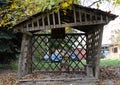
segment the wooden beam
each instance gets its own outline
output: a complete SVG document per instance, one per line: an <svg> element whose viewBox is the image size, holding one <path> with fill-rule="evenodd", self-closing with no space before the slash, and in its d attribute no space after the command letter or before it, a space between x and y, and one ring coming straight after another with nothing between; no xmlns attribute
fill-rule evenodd
<svg viewBox="0 0 120 85"><path fill-rule="evenodd" d="M42 26L45 27L44 15L42 13Z"/></svg>
<svg viewBox="0 0 120 85"><path fill-rule="evenodd" d="M58 11L58 18L59 26L61 24L60 15L60 11Z"/></svg>
<svg viewBox="0 0 120 85"><path fill-rule="evenodd" d="M47 15L48 25L50 25L50 14L48 12Z"/></svg>
<svg viewBox="0 0 120 85"><path fill-rule="evenodd" d="M44 26L34 27L34 28L33 30L31 26L31 29L30 26L28 31L25 29L23 30L22 28L20 29L22 33L23 32L34 31L37 31L38 29L38 31L51 28L61 28L69 26L72 27L83 26L87 26L88 24L89 23L89 25L98 25L102 24L102 25L107 23L104 21L103 22L99 21L97 22L92 22L80 23L70 23L62 24L52 25L48 25ZM89 29L91 29L90 27ZM81 28L80 27L80 29L81 29ZM29 34L30 33L28 33L28 34Z"/></svg>
<svg viewBox="0 0 120 85"><path fill-rule="evenodd" d="M74 15L74 23L76 23L77 22L76 17L76 11L74 7L73 11Z"/></svg>
<svg viewBox="0 0 120 85"><path fill-rule="evenodd" d="M19 79L24 76L30 73L32 73L32 57L31 52L32 54L31 50L32 50L31 44L32 46L32 37L28 35L24 34L23 34L21 48L21 53L19 58L18 71L18 77Z"/></svg>
<svg viewBox="0 0 120 85"><path fill-rule="evenodd" d="M34 22L32 20L32 30L34 30Z"/></svg>
<svg viewBox="0 0 120 85"><path fill-rule="evenodd" d="M30 36L34 35L30 32L27 31L23 32L25 34Z"/></svg>
<svg viewBox="0 0 120 85"><path fill-rule="evenodd" d="M88 21L87 20L87 16L86 18L87 13L85 11L84 15L85 13L85 23L87 23ZM88 23L88 24L89 24L90 23Z"/></svg>
<svg viewBox="0 0 120 85"><path fill-rule="evenodd" d="M101 14L101 22L103 22L103 16Z"/></svg>
<svg viewBox="0 0 120 85"><path fill-rule="evenodd" d="M80 22L82 22L82 20L81 17L82 19L81 15L81 11L79 9L79 14Z"/></svg>
<svg viewBox="0 0 120 85"><path fill-rule="evenodd" d="M26 30L28 31L29 29L28 24L27 22L27 26Z"/></svg>
<svg viewBox="0 0 120 85"><path fill-rule="evenodd" d="M101 21L101 20L96 20L93 22L93 21L88 21L83 23L81 20L82 17L81 17L81 14L80 11L79 12L80 14L79 15L80 15L80 20L81 22L74 22L74 23L65 23L65 24L61 24L60 17L58 17L58 20L59 20L59 24L55 24L55 17L53 17L53 24L52 25L50 25L50 17L49 14L47 14L47 19L48 19L48 25L45 25L45 21L44 21L44 18L42 18L42 25L41 26L36 26L36 27L34 27L34 29L31 27L27 26L26 29L25 28L23 28L22 24L21 27L17 28L18 30L15 31L26 32L26 31L37 31L37 30L42 30L47 28L48 29L48 28L62 28L68 26L74 27L75 26L76 27L76 26L87 26L87 25L100 25L100 24L106 24L107 23L107 20L103 20L103 17L101 16L101 19L104 21ZM37 22L37 25L39 25L39 22L38 19L37 19L36 23ZM29 25L30 22L27 23ZM93 15L90 16L92 17ZM54 14L52 16L54 16ZM43 16L44 17L44 15ZM94 17L95 18L95 16ZM85 18L85 17L84 17ZM75 19L76 20L76 19ZM54 25L53 25L54 24Z"/></svg>
<svg viewBox="0 0 120 85"><path fill-rule="evenodd" d="M55 16L54 11L52 15L53 19L53 26L54 24L53 28L55 28L56 23L55 22Z"/></svg>

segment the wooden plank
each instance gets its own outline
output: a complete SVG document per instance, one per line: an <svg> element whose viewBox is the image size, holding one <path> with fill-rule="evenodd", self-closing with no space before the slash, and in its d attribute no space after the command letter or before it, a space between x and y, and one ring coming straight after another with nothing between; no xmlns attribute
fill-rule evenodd
<svg viewBox="0 0 120 85"><path fill-rule="evenodd" d="M39 27L39 19L37 19L37 27Z"/></svg>
<svg viewBox="0 0 120 85"><path fill-rule="evenodd" d="M88 23L86 15L87 15L86 11L84 14L85 14L85 22Z"/></svg>
<svg viewBox="0 0 120 85"><path fill-rule="evenodd" d="M82 23L70 23L64 24L58 25L60 24L54 25L49 25L37 27L34 27L34 30L33 29L29 27L29 30L27 31L34 31L41 30L53 28L62 28L68 26L74 27L79 26L87 26L88 24L86 23L89 23L89 25L94 25L105 24L105 22L98 21L100 22L98 23L99 22L95 23L97 22L90 23L92 22ZM26 32L24 31L22 30L22 32Z"/></svg>
<svg viewBox="0 0 120 85"><path fill-rule="evenodd" d="M48 25L50 25L50 14L48 12L47 15Z"/></svg>
<svg viewBox="0 0 120 85"><path fill-rule="evenodd" d="M53 81L74 81L78 80L80 82L85 82L89 81L90 82L98 80L97 79L93 77L89 78L85 77L86 78L66 78L68 79L64 78L60 78L56 79L58 78L54 79L29 79L19 80L19 82L31 82L29 81L34 82L32 81L37 82L43 82L47 81L45 82L50 81L48 82Z"/></svg>
<svg viewBox="0 0 120 85"><path fill-rule="evenodd" d="M32 33L25 31L27 32L22 32L25 34L30 36L34 35Z"/></svg>
<svg viewBox="0 0 120 85"><path fill-rule="evenodd" d="M26 24L27 26L26 32L27 31L29 30L28 23Z"/></svg>
<svg viewBox="0 0 120 85"><path fill-rule="evenodd" d="M109 20L108 16L106 16L106 17L106 21L108 24Z"/></svg>
<svg viewBox="0 0 120 85"><path fill-rule="evenodd" d="M32 30L34 30L34 24L32 20Z"/></svg>
<svg viewBox="0 0 120 85"><path fill-rule="evenodd" d="M79 18L81 23L82 21L82 20L81 17L82 19L81 15L81 11L79 9Z"/></svg>
<svg viewBox="0 0 120 85"><path fill-rule="evenodd" d="M101 22L103 22L103 15L101 15Z"/></svg>
<svg viewBox="0 0 120 85"><path fill-rule="evenodd" d="M52 15L53 19L53 26L54 24L53 28L55 28L55 16L54 11Z"/></svg>
<svg viewBox="0 0 120 85"><path fill-rule="evenodd" d="M65 36L69 35L78 36L85 36L85 33L66 33ZM51 34L33 34L33 36L40 36L38 37L43 36L51 36Z"/></svg>
<svg viewBox="0 0 120 85"><path fill-rule="evenodd" d="M58 18L59 26L61 24L60 15L60 11L58 11Z"/></svg>
<svg viewBox="0 0 120 85"><path fill-rule="evenodd" d="M100 20L97 20L97 15L95 13L95 20L96 22Z"/></svg>
<svg viewBox="0 0 120 85"><path fill-rule="evenodd" d="M30 31L35 31L33 30L37 31L36 30L41 30L41 29L46 28L59 28L67 26L80 26L89 25L102 24L106 24L107 23L105 19L104 21L98 20L96 22L96 19L93 23L93 21L84 22L84 24L81 20L81 14L79 10L80 15L79 13L80 17L80 19L81 23L76 23L78 22L74 23L76 22L72 23L67 23L67 25L65 24L61 24L60 17L59 13L58 16L59 14L58 21L59 19L59 24L56 25L55 22L55 17L53 17L54 23L54 25L50 25L50 18L49 14L47 14L48 24L49 25L45 25L45 22L43 17L42 19L43 27L41 28L41 25L40 27L38 26L37 25L37 29L36 28L35 26L34 29L28 26L28 28L24 29L21 28L22 26L20 28L21 32ZM38 25L40 24L37 22L39 22L37 18L37 21L36 21ZM27 24L31 23L32 22L28 22ZM103 19L101 16L102 20L103 20ZM53 16L54 16L54 15L53 14ZM35 20L36 20L36 19L35 18ZM46 27L44 27L44 26L45 26ZM39 28L39 29L38 29L38 28Z"/></svg>
<svg viewBox="0 0 120 85"><path fill-rule="evenodd" d="M76 17L76 12L75 8L73 8L74 18L74 23L76 23L77 22Z"/></svg>
<svg viewBox="0 0 120 85"><path fill-rule="evenodd" d="M42 13L42 26L45 27L44 15Z"/></svg>
<svg viewBox="0 0 120 85"><path fill-rule="evenodd" d="M29 36L28 41L28 47L27 60L27 74L33 73L32 72L33 68L32 65L33 67L32 62L32 36Z"/></svg>

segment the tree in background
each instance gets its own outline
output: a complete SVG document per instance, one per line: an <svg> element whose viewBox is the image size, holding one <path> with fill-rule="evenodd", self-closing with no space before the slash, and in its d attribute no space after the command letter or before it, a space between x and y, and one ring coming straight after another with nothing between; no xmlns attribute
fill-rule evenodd
<svg viewBox="0 0 120 85"><path fill-rule="evenodd" d="M3 64L8 64L12 62L12 61L17 59L18 55L20 52L21 37L21 34L18 33L18 34L13 33L13 32L10 28L9 31L7 26L5 27L0 27L0 63Z"/></svg>
<svg viewBox="0 0 120 85"><path fill-rule="evenodd" d="M14 24L18 21L22 20L24 17L32 15L45 10L48 9L48 10L55 9L56 9L56 12L60 7L61 9L61 7L65 9L66 8L73 3L77 3L78 0L66 0L68 1L62 0L1 0L0 2L2 5L0 7L0 26L4 26L8 24Z"/></svg>
<svg viewBox="0 0 120 85"><path fill-rule="evenodd" d="M111 31L111 37L110 38L111 44L120 44L120 29L115 30Z"/></svg>
<svg viewBox="0 0 120 85"><path fill-rule="evenodd" d="M116 4L120 4L120 0L113 0L113 3Z"/></svg>

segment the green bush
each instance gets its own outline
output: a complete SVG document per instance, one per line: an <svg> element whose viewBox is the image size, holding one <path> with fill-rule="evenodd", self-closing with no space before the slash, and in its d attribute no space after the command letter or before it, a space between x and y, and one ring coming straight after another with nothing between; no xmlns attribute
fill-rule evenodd
<svg viewBox="0 0 120 85"><path fill-rule="evenodd" d="M0 63L3 64L8 64L14 60L18 59L17 58L17 56L20 52L21 38L21 34L16 34L12 31L14 30L8 29L8 27L0 27Z"/></svg>

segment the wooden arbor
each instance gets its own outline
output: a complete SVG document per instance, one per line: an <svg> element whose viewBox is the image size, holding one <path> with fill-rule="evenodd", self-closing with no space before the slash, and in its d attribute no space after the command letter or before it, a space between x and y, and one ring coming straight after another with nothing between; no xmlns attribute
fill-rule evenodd
<svg viewBox="0 0 120 85"><path fill-rule="evenodd" d="M76 67L78 67L78 69L82 69L81 68L78 63L82 63L82 64L85 69L84 71L85 71L87 77L98 78L99 68L99 64L100 52L102 37L103 26L109 22L109 21L114 19L116 16L100 10L94 9L89 8L80 6L81 5L76 5L74 4L72 9L71 10L67 10L66 14L61 10L60 10L56 13L51 10L52 11L46 11L38 13L32 16L28 17L24 20L18 23L14 26L15 28L14 30L18 32L19 31L23 33L23 36L21 48L21 55L19 61L18 77L20 78L23 76L32 72L33 68L39 64L41 65L41 68L47 68L46 72L47 71L53 72L57 71L55 70L63 72L61 69L60 64L61 64L63 60L63 56L65 56L65 54L68 54L69 58L68 60L63 62L68 62L68 67L72 67L70 71L75 72L76 72L75 66ZM81 31L84 33L77 34L79 33L70 34L66 34L64 28L68 26ZM48 43L51 42L48 40L52 38L53 38L57 39L52 43L53 45L56 41L61 47L62 48L57 47L53 50L49 47ZM73 51L79 48L77 47L80 47L76 56L78 56L79 54L83 57L76 60L74 61L73 60L70 56L71 56L71 52L75 52ZM62 57L58 59L57 58L58 55L54 55L57 57L54 59L53 60L51 56L53 53L51 52L50 55L46 52L46 50L47 49L47 51L53 51L55 52L57 50L58 52ZM51 34L40 34L36 32L41 31L45 29L50 29L52 30ZM43 57L41 58L40 58L39 63L36 65L34 61L35 60L34 58L38 53L40 57L41 56ZM62 43L58 40L60 39L64 42L67 47L67 48L72 50L70 50L66 50L65 46L60 45ZM43 56L47 55L49 60L46 61L47 63L44 65L41 60L42 60L43 58L45 63L46 58ZM61 62L55 63L55 59L60 60L61 60ZM83 59L87 62L84 64L83 65L82 59L85 58ZM70 43L72 43L73 44L69 46L67 43L70 41ZM64 50L65 52L64 54L60 51L58 50ZM73 40L75 41L73 41L70 39L74 36L75 36ZM71 48L74 44L75 49L72 49ZM76 47L75 44L77 41L78 45ZM82 50L86 51L85 52L83 55ZM80 39L76 38L77 35L78 37L79 35ZM68 38L68 41L66 42L63 40L67 40ZM46 45L48 47L46 48L45 47ZM39 70L43 70L44 71L45 70L41 69ZM74 67L73 64L73 62L74 63ZM84 45L82 44L85 43ZM52 60L53 62L50 61ZM43 45L44 42L44 46ZM37 54L36 52L37 50Z"/></svg>

